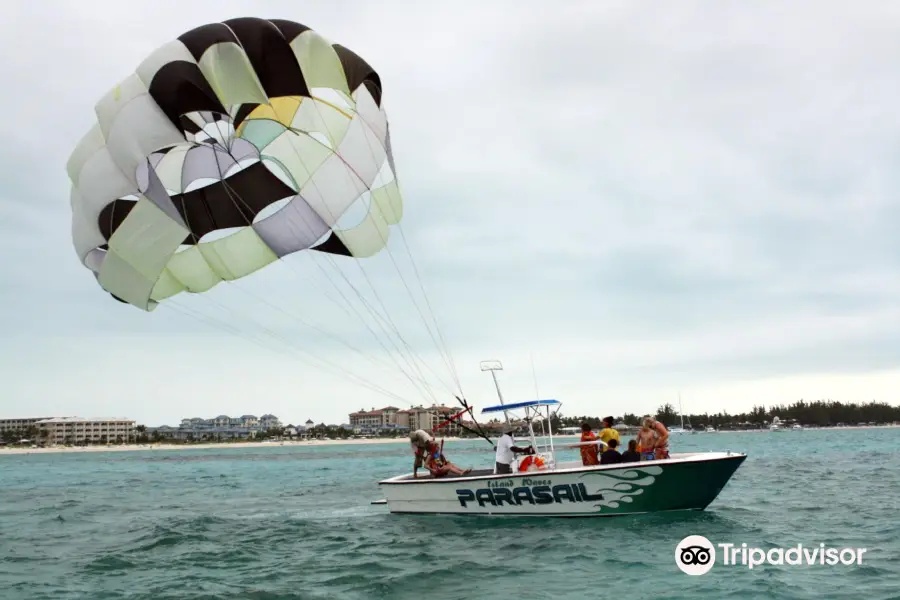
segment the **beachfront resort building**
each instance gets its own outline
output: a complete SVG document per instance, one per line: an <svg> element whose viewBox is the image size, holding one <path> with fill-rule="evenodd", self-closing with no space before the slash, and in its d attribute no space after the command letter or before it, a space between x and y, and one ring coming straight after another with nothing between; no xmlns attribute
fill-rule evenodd
<svg viewBox="0 0 900 600"><path fill-rule="evenodd" d="M275 415L270 414L266 414L259 417L252 415L243 415L239 417L231 417L227 415L220 415L216 417L207 419L198 417L182 419L180 428L189 429L230 428L241 428L253 430L265 430L283 427L280 421Z"/></svg>
<svg viewBox="0 0 900 600"><path fill-rule="evenodd" d="M78 417L30 417L32 418L0 419L0 440L18 441L27 436L34 436L32 441L50 444L69 444L130 442L135 438L135 421L123 418L97 418L89 419Z"/></svg>
<svg viewBox="0 0 900 600"><path fill-rule="evenodd" d="M157 435L162 438L167 438L183 440L210 440L233 439L246 439L254 437L260 432L284 428L277 415L265 414L259 417L252 415L243 415L239 417L231 417L227 415L221 415L208 419L196 417L182 419L179 427L164 426L147 428L148 433Z"/></svg>
<svg viewBox="0 0 900 600"><path fill-rule="evenodd" d="M401 410L391 405L380 409L360 410L349 415L349 425L355 429L359 429L363 434L371 434L401 430L406 431L419 429L432 430L459 411L455 408L436 404L429 407L418 406L407 410ZM456 435L461 431L458 423L450 422L441 429L445 435Z"/></svg>
<svg viewBox="0 0 900 600"><path fill-rule="evenodd" d="M35 428L38 422L49 418L51 417L32 417L28 418L0 419L0 435L7 434L25 435L30 429Z"/></svg>
<svg viewBox="0 0 900 600"><path fill-rule="evenodd" d="M123 418L107 418L89 419L78 417L56 417L37 421L35 425L39 431L39 436L47 443L52 445L57 444L114 443L125 443L135 440L135 421Z"/></svg>

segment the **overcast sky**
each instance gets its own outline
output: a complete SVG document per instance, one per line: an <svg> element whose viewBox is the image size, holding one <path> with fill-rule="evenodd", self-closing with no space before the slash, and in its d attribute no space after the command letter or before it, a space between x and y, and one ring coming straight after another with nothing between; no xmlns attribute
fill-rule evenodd
<svg viewBox="0 0 900 600"><path fill-rule="evenodd" d="M394 366L405 343L442 379L451 379L406 290L419 291L412 255L467 397L479 408L496 402L490 376L478 369L482 359L502 359L501 382L507 402L549 396L563 400L565 415L644 413L681 395L687 413L748 410L751 406L829 397L845 401L900 401L900 238L897 234L900 151L900 5L889 2L710 2L490 2L443 5L409 2L191 2L11 2L0 25L0 94L5 124L0 169L0 275L3 387L0 416L127 416L149 425L176 424L182 417L274 413L286 421L346 422L349 410L429 401ZM401 233L393 232L389 250L360 266L300 253L242 280L146 313L112 299L79 262L71 242L67 156L95 120L94 103L156 48L194 26L240 16L292 19L357 52L380 73L405 210ZM384 305L402 337L371 334L359 320L342 317L335 300L340 269L354 280L360 296ZM344 375L312 365L309 352L390 391L403 401L354 384ZM446 389L434 387L434 398L453 401Z"/></svg>

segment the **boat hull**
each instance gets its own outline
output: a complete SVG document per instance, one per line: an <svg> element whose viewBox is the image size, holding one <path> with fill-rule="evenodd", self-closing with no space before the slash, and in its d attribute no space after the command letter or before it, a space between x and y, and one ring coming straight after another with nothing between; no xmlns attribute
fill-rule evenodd
<svg viewBox="0 0 900 600"><path fill-rule="evenodd" d="M406 475L378 482L390 511L394 513L577 517L596 516L617 516L666 511L703 510L716 498L736 470L746 458L745 454L722 453L705 453L664 460L593 467L576 466L548 471L436 479L428 478L413 479Z"/></svg>

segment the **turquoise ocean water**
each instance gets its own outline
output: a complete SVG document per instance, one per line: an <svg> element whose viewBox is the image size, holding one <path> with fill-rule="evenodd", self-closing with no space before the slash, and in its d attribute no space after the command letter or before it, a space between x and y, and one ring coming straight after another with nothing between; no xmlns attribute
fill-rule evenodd
<svg viewBox="0 0 900 600"><path fill-rule="evenodd" d="M728 450L748 452L749 457L708 511L602 519L490 519L477 517L393 516L369 502L380 497L376 480L410 470L411 460L406 444L300 447L218 448L206 450L0 455L0 600L212 599L411 598L639 598L700 599L745 598L778 599L862 598L876 600L900 596L900 429L698 434L674 437L673 450ZM714 542L764 547L816 546L867 547L862 566L762 566L755 569L717 565L706 575L692 578L678 570L674 560L675 546L684 537L697 534ZM445 453L460 465L488 466L493 459L485 441L449 442Z"/></svg>

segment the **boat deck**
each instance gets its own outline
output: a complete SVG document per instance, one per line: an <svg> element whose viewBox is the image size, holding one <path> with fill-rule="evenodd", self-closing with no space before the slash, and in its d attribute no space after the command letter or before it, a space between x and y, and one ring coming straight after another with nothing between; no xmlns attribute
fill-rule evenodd
<svg viewBox="0 0 900 600"><path fill-rule="evenodd" d="M581 461L571 461L559 462L554 469L524 472L514 471L506 476L520 475L525 476L539 476L543 474L571 470L579 470L587 468L594 470L620 469L635 466L646 466L658 463L667 463L689 459L695 457L708 458L712 454L720 454L724 457L724 453L696 452L692 453L672 453L668 459L653 461L644 461L629 463L618 463L589 467L585 467ZM428 471L421 473L415 478L410 474L390 478L391 482L409 481L450 480L461 480L491 476L495 476L493 468L485 468L481 469L474 469L466 475L452 476L437 478L433 477ZM496 475L497 478L503 475Z"/></svg>

